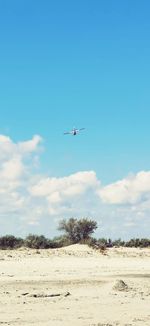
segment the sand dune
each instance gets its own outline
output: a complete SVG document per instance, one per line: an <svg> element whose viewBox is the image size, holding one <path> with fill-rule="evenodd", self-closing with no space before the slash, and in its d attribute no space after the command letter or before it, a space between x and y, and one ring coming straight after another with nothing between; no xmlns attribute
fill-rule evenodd
<svg viewBox="0 0 150 326"><path fill-rule="evenodd" d="M0 325L23 326L37 325L42 326L60 325L67 326L71 325L100 326L133 325L142 326L150 326L150 249L120 248L112 248L108 249L105 255L92 249L85 245L73 245L61 249L45 250L32 250L24 248L12 251L0 251Z"/></svg>

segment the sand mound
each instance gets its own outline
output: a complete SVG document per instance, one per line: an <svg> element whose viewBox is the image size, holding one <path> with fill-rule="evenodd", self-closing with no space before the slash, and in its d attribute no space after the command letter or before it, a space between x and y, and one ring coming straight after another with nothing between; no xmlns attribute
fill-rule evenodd
<svg viewBox="0 0 150 326"><path fill-rule="evenodd" d="M62 253L66 255L80 256L84 256L85 257L89 255L93 256L95 254L95 250L91 248L87 245L81 244L75 244L73 245L72 245L58 249L60 254L61 253Z"/></svg>
<svg viewBox="0 0 150 326"><path fill-rule="evenodd" d="M117 280L114 286L113 287L114 290L120 291L124 291L128 290L128 285L122 280Z"/></svg>
<svg viewBox="0 0 150 326"><path fill-rule="evenodd" d="M79 244L72 244L74 245L70 245L66 247L63 248L67 251L78 252L84 252L82 251L87 252L90 250L93 252L93 249L88 246L89 245Z"/></svg>

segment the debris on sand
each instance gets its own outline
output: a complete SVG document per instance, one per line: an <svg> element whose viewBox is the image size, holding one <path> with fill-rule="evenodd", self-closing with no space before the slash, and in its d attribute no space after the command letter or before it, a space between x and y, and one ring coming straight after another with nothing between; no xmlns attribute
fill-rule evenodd
<svg viewBox="0 0 150 326"><path fill-rule="evenodd" d="M29 294L29 292L24 292L26 293L22 293L22 296L25 296Z"/></svg>
<svg viewBox="0 0 150 326"><path fill-rule="evenodd" d="M128 289L128 285L122 280L117 280L114 286L113 287L114 290L121 291L127 291Z"/></svg>
<svg viewBox="0 0 150 326"><path fill-rule="evenodd" d="M48 294L35 294L37 293L33 294L28 294L30 295L27 294L29 296L29 297L40 298L46 298L51 297L49 298L58 297L62 297L60 296L65 297L66 297L72 294L69 293L71 292L64 292L66 293L62 293ZM22 294L22 295L26 295L26 294Z"/></svg>

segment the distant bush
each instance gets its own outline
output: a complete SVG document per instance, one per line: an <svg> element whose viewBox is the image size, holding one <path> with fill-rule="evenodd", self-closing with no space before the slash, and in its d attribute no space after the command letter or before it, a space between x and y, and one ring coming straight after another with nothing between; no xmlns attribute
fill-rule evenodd
<svg viewBox="0 0 150 326"><path fill-rule="evenodd" d="M90 237L86 239L79 242L81 244L85 244L94 249L98 250L102 252L104 252L107 248L106 243L107 245L107 240L105 239L101 239L97 240L96 238Z"/></svg>
<svg viewBox="0 0 150 326"><path fill-rule="evenodd" d="M106 247L108 243L108 240L105 238L100 238L98 239L97 240L97 244L104 244Z"/></svg>
<svg viewBox="0 0 150 326"><path fill-rule="evenodd" d="M74 243L86 244L89 246L99 250L103 252L108 248L114 247L128 247L143 248L150 247L150 239L144 238L138 239L140 238L134 238L127 241L123 241L120 239L114 240L103 238L97 239L89 235L94 232L94 230L97 226L93 221L85 219L78 220L76 219L69 219L68 221L62 220L59 227L61 231L62 230L66 231L64 235L57 237L52 238L54 239L49 239L42 235L38 235L30 234L24 239L11 235L7 235L0 237L0 249L15 249L19 248L23 246L28 248L37 249L59 248L70 245Z"/></svg>
<svg viewBox="0 0 150 326"><path fill-rule="evenodd" d="M112 245L117 247L121 247L125 246L125 241L122 241L119 237L119 239L112 241Z"/></svg>
<svg viewBox="0 0 150 326"><path fill-rule="evenodd" d="M64 235L63 236L55 237L51 240L52 244L54 244L54 247L57 248L68 246L72 244L72 243L68 237Z"/></svg>
<svg viewBox="0 0 150 326"><path fill-rule="evenodd" d="M45 249L49 248L53 249L56 248L60 248L61 246L61 245L57 240L53 239L48 239L47 241L48 247Z"/></svg>
<svg viewBox="0 0 150 326"><path fill-rule="evenodd" d="M0 238L0 249L14 249L18 248L22 246L24 241L22 240L24 239L18 238L14 237L16 236L10 235L6 235L1 237Z"/></svg>
<svg viewBox="0 0 150 326"><path fill-rule="evenodd" d="M49 240L42 235L37 235L29 234L24 241L24 245L29 248L36 249L45 249L49 248Z"/></svg>
<svg viewBox="0 0 150 326"><path fill-rule="evenodd" d="M144 239L140 239L140 247L144 247L142 248L146 247L150 247L150 239L142 238Z"/></svg>
<svg viewBox="0 0 150 326"><path fill-rule="evenodd" d="M137 247L135 248L139 247L143 248L148 247L150 247L150 239L144 239L146 238L141 239L135 238L137 239L132 239L126 242L125 245L127 247Z"/></svg>
<svg viewBox="0 0 150 326"><path fill-rule="evenodd" d="M97 242L97 240L96 239L92 237L88 237L87 239L84 239L79 242L81 244L85 244L89 246L94 247Z"/></svg>
<svg viewBox="0 0 150 326"><path fill-rule="evenodd" d="M42 249L55 248L59 248L71 244L67 242L69 240L64 237L60 237L52 239L48 239L46 238L42 235L37 235L29 234L24 241L24 245L29 248L36 249Z"/></svg>
<svg viewBox="0 0 150 326"><path fill-rule="evenodd" d="M104 244L99 244L98 249L101 251L99 252L105 253L107 248L108 247Z"/></svg>
<svg viewBox="0 0 150 326"><path fill-rule="evenodd" d="M96 240L98 239L94 239L94 241L91 241L91 242L90 246L95 249L98 250L103 253L106 251L107 247L107 240L103 238L101 239Z"/></svg>

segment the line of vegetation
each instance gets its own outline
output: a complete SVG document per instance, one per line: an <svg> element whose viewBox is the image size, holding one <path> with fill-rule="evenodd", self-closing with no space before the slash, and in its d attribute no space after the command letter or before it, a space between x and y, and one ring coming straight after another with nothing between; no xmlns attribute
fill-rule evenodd
<svg viewBox="0 0 150 326"><path fill-rule="evenodd" d="M97 228L97 222L86 218L79 219L71 218L67 220L62 220L59 222L58 229L59 231L63 232L62 236L56 237L52 239L49 239L42 235L38 235L30 234L24 239L16 237L12 235L7 235L0 237L0 249L15 249L23 247L35 249L40 249L59 248L73 244L79 243L82 244L86 244L96 249L105 250L106 248L117 247L134 247L139 248L137 247L143 248L150 247L150 239L143 238L141 239L137 238L131 239L128 241L123 241L120 239L114 240L103 238L97 239L91 236Z"/></svg>

